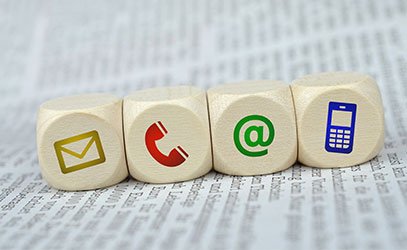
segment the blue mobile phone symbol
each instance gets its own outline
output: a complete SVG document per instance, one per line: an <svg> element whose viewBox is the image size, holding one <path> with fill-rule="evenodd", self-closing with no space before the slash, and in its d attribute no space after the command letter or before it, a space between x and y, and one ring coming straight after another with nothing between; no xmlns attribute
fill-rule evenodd
<svg viewBox="0 0 407 250"><path fill-rule="evenodd" d="M325 149L329 152L348 154L352 152L353 148L354 134L356 114L357 105L350 103L330 102L329 105L326 135Z"/></svg>

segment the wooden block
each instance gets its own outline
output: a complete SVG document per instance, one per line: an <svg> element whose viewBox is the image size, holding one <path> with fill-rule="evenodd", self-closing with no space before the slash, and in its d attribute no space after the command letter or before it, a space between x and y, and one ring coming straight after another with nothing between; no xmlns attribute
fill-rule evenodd
<svg viewBox="0 0 407 250"><path fill-rule="evenodd" d="M43 178L53 187L64 190L87 190L105 187L118 183L128 176L123 140L122 123L122 99L114 95L104 94L88 94L58 98L42 104L39 109L37 123L37 143L39 160Z"/></svg>
<svg viewBox="0 0 407 250"><path fill-rule="evenodd" d="M324 168L350 166L366 162L378 154L383 146L385 131L383 110L381 96L377 85L371 77L365 74L349 72L332 72L309 75L294 81L291 86L296 110L299 147L299 161L305 165Z"/></svg>
<svg viewBox="0 0 407 250"><path fill-rule="evenodd" d="M286 169L296 162L297 154L297 142L295 116L292 97L289 85L279 81L249 81L219 85L208 90L208 97L212 135L214 162L214 169L223 173L235 175L252 175L267 174Z"/></svg>
<svg viewBox="0 0 407 250"><path fill-rule="evenodd" d="M125 142L129 171L134 178L143 181L153 183L168 183L189 180L206 174L212 168L212 157L207 105L206 94L204 90L194 87L181 86L177 87L156 88L138 91L124 98L124 120Z"/></svg>

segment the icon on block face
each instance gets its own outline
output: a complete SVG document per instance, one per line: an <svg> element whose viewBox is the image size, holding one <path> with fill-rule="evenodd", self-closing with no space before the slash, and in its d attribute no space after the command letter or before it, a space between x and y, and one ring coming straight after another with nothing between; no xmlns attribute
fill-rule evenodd
<svg viewBox="0 0 407 250"><path fill-rule="evenodd" d="M244 141L248 147L254 147L258 146L265 147L269 146L272 142L274 138L275 132L274 127L270 120L263 116L259 115L250 115L241 119L236 125L234 131L234 142L237 149L243 154L247 156L254 157L262 156L267 154L268 150L266 149L258 151L250 151L244 148L241 143L240 138L240 132L242 128L247 122L254 121L259 121L263 123L267 126L268 130L268 137L265 141L263 137L264 130L264 126L258 126L252 125L254 126L247 127L244 133ZM251 135L253 131L258 135L255 141L252 140Z"/></svg>
<svg viewBox="0 0 407 250"><path fill-rule="evenodd" d="M158 162L163 165L169 167L174 167L178 166L184 162L189 155L179 146L175 147L177 148L172 149L168 156L160 152L156 145L156 141L164 137L164 135L168 133L161 121L160 121L151 125L147 130L145 136L145 142L147 149L152 157Z"/></svg>
<svg viewBox="0 0 407 250"><path fill-rule="evenodd" d="M89 132L78 135L61 140L54 143L54 146L57 157L62 173L66 174L72 172L76 171L102 163L106 160L105 156L99 136L97 131L94 130ZM74 151L67 148L70 144L88 139L90 138L88 142L84 148L79 153ZM62 153L63 152L80 162L67 167L66 158ZM84 157L90 155L90 157ZM96 145L93 147L91 146Z"/></svg>
<svg viewBox="0 0 407 250"><path fill-rule="evenodd" d="M326 135L325 144L325 148L328 152L348 154L352 152L353 148L354 135L357 105L350 103L330 102L329 105Z"/></svg>

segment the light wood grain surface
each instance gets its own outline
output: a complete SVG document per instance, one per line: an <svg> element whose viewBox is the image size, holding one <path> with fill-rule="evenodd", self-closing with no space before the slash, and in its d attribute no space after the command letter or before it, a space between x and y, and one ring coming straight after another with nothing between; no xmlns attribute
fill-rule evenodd
<svg viewBox="0 0 407 250"><path fill-rule="evenodd" d="M37 121L37 143L39 160L43 178L53 187L65 190L86 190L106 187L120 182L128 176L124 150L122 124L122 99L114 95L104 94L87 94L60 98L48 101L40 106Z"/></svg>
<svg viewBox="0 0 407 250"><path fill-rule="evenodd" d="M383 109L381 97L378 87L374 80L366 74L350 72L330 72L305 76L294 81L291 86L293 94L296 111L299 147L298 158L301 163L309 166L325 168L351 166L365 162L377 155L383 146L385 131ZM334 129L335 133L327 135L328 124L343 126L346 129ZM348 130L348 134L344 133L336 134L337 130ZM327 140L334 148L326 147ZM331 122L328 121L329 113L331 113ZM352 126L352 116L355 120ZM348 152L334 152L343 150ZM335 109L335 103L339 104ZM342 144L346 140L347 144Z"/></svg>
<svg viewBox="0 0 407 250"><path fill-rule="evenodd" d="M223 84L212 88L208 90L208 97L212 135L214 160L214 168L219 172L236 175L254 175L271 173L285 169L295 163L297 156L297 142L295 117L292 97L289 85L279 81L269 81L265 80ZM273 132L275 137L270 138Z"/></svg>
<svg viewBox="0 0 407 250"><path fill-rule="evenodd" d="M144 90L136 92L125 97L124 102L124 121L125 141L129 171L135 179L152 183L166 183L189 180L206 174L212 167L212 154L206 95L205 91L197 87L179 86Z"/></svg>

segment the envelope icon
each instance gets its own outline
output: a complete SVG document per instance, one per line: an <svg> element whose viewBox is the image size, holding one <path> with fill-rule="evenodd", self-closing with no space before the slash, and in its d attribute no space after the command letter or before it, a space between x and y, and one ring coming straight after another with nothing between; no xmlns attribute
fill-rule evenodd
<svg viewBox="0 0 407 250"><path fill-rule="evenodd" d="M61 171L65 174L76 171L102 163L106 160L98 132L95 130L88 132L64 139L55 142L54 145L55 150Z"/></svg>

